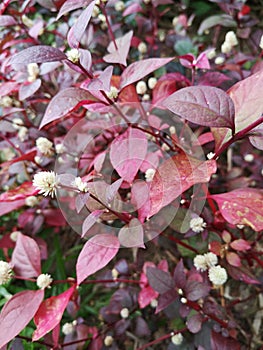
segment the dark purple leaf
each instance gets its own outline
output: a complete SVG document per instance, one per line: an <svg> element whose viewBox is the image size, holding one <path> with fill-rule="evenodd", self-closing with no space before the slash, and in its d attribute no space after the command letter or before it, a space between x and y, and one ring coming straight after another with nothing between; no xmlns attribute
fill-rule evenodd
<svg viewBox="0 0 263 350"><path fill-rule="evenodd" d="M74 10L79 8L82 7L88 6L93 0L66 0L62 6L61 7L57 16L57 20L66 13L67 13Z"/></svg>
<svg viewBox="0 0 263 350"><path fill-rule="evenodd" d="M136 325L135 332L136 336L140 337L141 338L146 337L150 335L150 332L149 327L146 321L140 316L136 318Z"/></svg>
<svg viewBox="0 0 263 350"><path fill-rule="evenodd" d="M35 81L31 83L26 85L26 84L21 85L19 91L19 100L21 101L26 99L31 96L40 88L41 84L41 79L36 79Z"/></svg>
<svg viewBox="0 0 263 350"><path fill-rule="evenodd" d="M84 237L92 226L96 223L98 218L102 215L104 211L102 210L95 210L87 216L83 223L82 228L82 233L81 237Z"/></svg>
<svg viewBox="0 0 263 350"><path fill-rule="evenodd" d="M146 273L149 283L154 290L161 294L165 293L175 288L175 284L174 281L171 276L170 273L163 271L157 268L152 267L148 267L146 271Z"/></svg>
<svg viewBox="0 0 263 350"><path fill-rule="evenodd" d="M120 229L118 236L120 243L125 247L136 247L145 248L144 243L144 232L143 227L141 223L137 218L133 218L129 223Z"/></svg>
<svg viewBox="0 0 263 350"><path fill-rule="evenodd" d="M84 104L84 101L88 102L89 101L96 101L97 99L86 90L79 88L71 87L61 91L53 97L48 106L41 122L40 129L49 123L61 118L74 109L80 104Z"/></svg>
<svg viewBox="0 0 263 350"><path fill-rule="evenodd" d="M201 315L200 314L196 314L192 316L187 320L187 327L191 333L197 333L201 330L202 324L202 319L203 319Z"/></svg>
<svg viewBox="0 0 263 350"><path fill-rule="evenodd" d="M234 120L235 110L233 102L226 92L216 87L204 86L190 86L175 92L161 103L164 106L174 113L178 115L182 118L197 124L200 125L214 127L225 127L232 128L234 124Z"/></svg>
<svg viewBox="0 0 263 350"><path fill-rule="evenodd" d="M228 76L220 72L207 72L203 75L202 75L198 82L198 85L219 87L221 84L232 79L228 77Z"/></svg>
<svg viewBox="0 0 263 350"><path fill-rule="evenodd" d="M158 299L158 304L156 309L156 313L160 312L161 311L167 307L172 303L178 298L178 294L176 290L175 289L171 289L166 292L160 295L160 296Z"/></svg>
<svg viewBox="0 0 263 350"><path fill-rule="evenodd" d="M93 0L81 14L77 20L73 25L69 31L67 37L69 45L72 48L78 48L81 39L83 35L90 20L95 3Z"/></svg>
<svg viewBox="0 0 263 350"><path fill-rule="evenodd" d="M233 338L225 337L219 333L218 333L213 330L212 329L211 336L211 350L240 350L241 348L240 344L234 339Z"/></svg>
<svg viewBox="0 0 263 350"><path fill-rule="evenodd" d="M49 46L43 45L39 45L37 46L33 46L25 49L14 55L11 59L9 63L9 64L14 65L18 64L21 65L21 64L26 65L30 63L39 63L46 62L61 61L67 58L67 57L63 52L56 48Z"/></svg>
<svg viewBox="0 0 263 350"><path fill-rule="evenodd" d="M120 87L122 89L127 86L137 81L142 79L149 74L170 62L175 58L173 57L171 58L151 58L132 63L125 69L121 76Z"/></svg>
<svg viewBox="0 0 263 350"><path fill-rule="evenodd" d="M117 253L119 249L119 240L115 236L107 234L101 234L91 238L87 241L79 255L77 262L76 268L77 272L77 277L78 285L83 281L89 276L101 269L105 266L114 258Z"/></svg>
<svg viewBox="0 0 263 350"><path fill-rule="evenodd" d="M262 125L259 125L256 129L255 127L251 133L253 135L249 137L249 139L252 145L256 148L260 150L263 150L263 129Z"/></svg>
<svg viewBox="0 0 263 350"><path fill-rule="evenodd" d="M186 282L186 277L184 269L184 267L182 259L181 259L177 265L174 271L174 278L175 284L177 288L184 289Z"/></svg>
<svg viewBox="0 0 263 350"><path fill-rule="evenodd" d="M198 299L206 297L209 293L210 289L211 289L209 285L195 281L188 281L184 289L185 294L187 299L191 300L192 301L197 301Z"/></svg>
<svg viewBox="0 0 263 350"><path fill-rule="evenodd" d="M232 16L225 14L221 14L223 15L216 15L208 17L202 22L198 30L198 35L202 35L204 31L214 26L221 25L219 26L232 27L236 27L236 22L234 21Z"/></svg>

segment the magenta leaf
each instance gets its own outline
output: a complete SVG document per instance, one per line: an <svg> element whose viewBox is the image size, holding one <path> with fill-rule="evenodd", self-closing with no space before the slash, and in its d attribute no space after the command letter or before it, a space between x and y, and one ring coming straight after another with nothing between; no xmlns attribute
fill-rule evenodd
<svg viewBox="0 0 263 350"><path fill-rule="evenodd" d="M146 156L147 152L147 139L145 133L137 129L132 128L128 128L126 132L116 138L112 143L110 149L110 159L113 166L122 178L129 183L132 183L138 171Z"/></svg>
<svg viewBox="0 0 263 350"><path fill-rule="evenodd" d="M225 337L219 333L218 333L213 330L212 329L211 336L211 350L240 350L241 348L239 343L234 339L229 337Z"/></svg>
<svg viewBox="0 0 263 350"><path fill-rule="evenodd" d="M58 20L60 17L69 12L79 8L82 7L89 5L93 0L66 0L61 7L58 14L56 19Z"/></svg>
<svg viewBox="0 0 263 350"><path fill-rule="evenodd" d="M68 304L71 297L75 290L76 286L75 285L58 296L53 296L47 299L42 302L34 317L34 321L37 327L33 334L32 340L35 341L39 339L55 328L59 323Z"/></svg>
<svg viewBox="0 0 263 350"><path fill-rule="evenodd" d="M200 125L214 127L224 127L233 128L234 124L234 118L235 112L234 105L230 97L222 90L216 87L204 86L190 86L175 92L161 103L164 106L174 113L178 115L182 118L197 124Z"/></svg>
<svg viewBox="0 0 263 350"><path fill-rule="evenodd" d="M92 226L96 223L98 218L102 215L104 211L102 210L96 210L92 212L91 212L86 218L83 223L82 228L82 233L81 237L84 237Z"/></svg>
<svg viewBox="0 0 263 350"><path fill-rule="evenodd" d="M1 312L0 317L1 330L0 335L0 348L1 348L21 332L31 320L34 316L38 309L43 299L44 295L44 290L40 290L34 291L29 290L18 293L13 296L7 302L4 306Z"/></svg>
<svg viewBox="0 0 263 350"><path fill-rule="evenodd" d="M220 211L225 220L234 225L245 225L250 226L254 230L258 232L263 229L263 207L258 204L262 203L263 197L263 191L259 189L246 188L234 190L226 193L224 193L210 196L217 202Z"/></svg>
<svg viewBox="0 0 263 350"><path fill-rule="evenodd" d="M190 316L187 321L187 327L191 333L197 333L201 330L202 324L203 317L199 314L195 314L191 316Z"/></svg>
<svg viewBox="0 0 263 350"><path fill-rule="evenodd" d="M143 308L150 304L152 300L158 297L158 293L150 286L148 286L144 288L139 292L138 299L138 301L140 308Z"/></svg>
<svg viewBox="0 0 263 350"><path fill-rule="evenodd" d="M109 45L107 49L109 53L103 57L104 61L108 63L117 63L122 64L127 67L127 61L126 61L130 46L133 34L133 31L130 31L123 36L115 40L115 44L112 42ZM116 44L117 48L117 50L115 46L115 45Z"/></svg>
<svg viewBox="0 0 263 350"><path fill-rule="evenodd" d="M253 276L251 272L243 266L237 267L233 267L235 266L228 265L227 270L229 274L232 278L236 280L241 281L248 284L260 284L260 281L257 280L255 276Z"/></svg>
<svg viewBox="0 0 263 350"><path fill-rule="evenodd" d="M138 61L131 64L125 69L121 76L120 87L122 89L127 86L137 81L142 79L149 74L170 62L175 58L173 57L171 58L151 58L143 60Z"/></svg>
<svg viewBox="0 0 263 350"><path fill-rule="evenodd" d="M69 45L72 48L78 48L81 39L83 35L90 20L95 3L93 0L81 14L77 20L73 25L69 31L67 37Z"/></svg>
<svg viewBox="0 0 263 350"><path fill-rule="evenodd" d="M79 255L77 262L76 268L77 272L77 279L78 285L91 275L101 269L105 266L114 258L117 253L119 249L120 244L118 238L112 235L106 234L101 234L91 238L91 239L87 241Z"/></svg>
<svg viewBox="0 0 263 350"><path fill-rule="evenodd" d="M26 65L30 63L37 63L48 62L61 61L66 59L67 57L63 52L56 48L49 46L43 45L39 45L37 46L33 46L25 49L19 52L12 57L9 63L9 64L13 65L20 64Z"/></svg>
<svg viewBox="0 0 263 350"><path fill-rule="evenodd" d="M36 277L41 274L41 264L40 251L38 245L35 240L23 234L19 233L17 239L15 248L12 255L11 263L14 267L13 268L16 275L28 278L32 277Z"/></svg>
<svg viewBox="0 0 263 350"><path fill-rule="evenodd" d="M143 239L144 237L144 232L143 227L141 223L137 218L133 218L129 223L120 229L118 236L120 243L125 247L136 247L145 248Z"/></svg>
<svg viewBox="0 0 263 350"><path fill-rule="evenodd" d="M231 248L232 248L238 251L245 251L251 249L251 246L249 242L243 239L238 239L234 240L234 241L230 243Z"/></svg>
<svg viewBox="0 0 263 350"><path fill-rule="evenodd" d="M0 202L9 202L21 199L24 199L29 196L33 196L37 194L38 192L38 190L37 190L33 187L32 182L25 182L21 185L16 187L15 189L5 192L0 195Z"/></svg>
<svg viewBox="0 0 263 350"><path fill-rule="evenodd" d="M227 262L231 265L233 266L240 267L241 265L241 260L239 256L234 252L227 252L226 257Z"/></svg>
<svg viewBox="0 0 263 350"><path fill-rule="evenodd" d="M2 201L0 203L0 215L2 216L17 209L21 207L25 204L25 199L18 199L20 200L10 201L12 202L6 201L8 202Z"/></svg>
<svg viewBox="0 0 263 350"><path fill-rule="evenodd" d="M169 204L185 191L195 184L208 182L212 174L216 172L216 162L212 160L208 161L202 161L184 154L179 154L165 161L157 170L150 187L151 211L149 217L159 212L159 210Z"/></svg>
<svg viewBox="0 0 263 350"><path fill-rule="evenodd" d="M48 124L48 123L52 122L61 118L73 110L79 105L84 104L84 102L93 101L98 100L86 90L79 88L71 87L60 91L60 92L53 97L48 106L41 122L40 127L41 128Z"/></svg>
<svg viewBox="0 0 263 350"><path fill-rule="evenodd" d="M165 293L175 288L175 284L169 272L166 272L154 267L148 267L146 271L146 273L149 283L153 289L157 292L161 294Z"/></svg>

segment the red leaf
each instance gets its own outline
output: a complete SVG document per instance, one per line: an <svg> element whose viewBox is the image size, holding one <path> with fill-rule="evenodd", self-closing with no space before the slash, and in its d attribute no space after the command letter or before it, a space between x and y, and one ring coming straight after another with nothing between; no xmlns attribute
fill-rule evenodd
<svg viewBox="0 0 263 350"><path fill-rule="evenodd" d="M226 257L227 262L231 265L236 267L240 267L241 266L241 262L240 258L236 253L232 252L227 252Z"/></svg>
<svg viewBox="0 0 263 350"><path fill-rule="evenodd" d="M43 215L45 219L45 223L50 226L57 227L61 227L66 225L66 221L60 209L57 209L53 208L51 209L45 209L41 212Z"/></svg>
<svg viewBox="0 0 263 350"><path fill-rule="evenodd" d="M46 110L43 118L41 122L40 129L49 123L61 118L74 109L82 102L86 101L97 101L97 99L86 90L79 88L70 87L65 89L61 91L53 97L48 106Z"/></svg>
<svg viewBox="0 0 263 350"><path fill-rule="evenodd" d="M174 271L174 279L176 287L182 289L185 287L186 283L186 275L184 271L184 267L182 259L181 259L176 266L175 270Z"/></svg>
<svg viewBox="0 0 263 350"><path fill-rule="evenodd" d="M157 298L158 297L158 293L154 290L153 289L151 286L148 286L144 288L139 292L138 299L138 301L140 308L143 308L150 304L152 300Z"/></svg>
<svg viewBox="0 0 263 350"><path fill-rule="evenodd" d="M243 239L237 239L230 243L231 248L232 248L238 251L243 251L251 249L250 243Z"/></svg>
<svg viewBox="0 0 263 350"><path fill-rule="evenodd" d="M144 237L144 232L143 227L140 221L136 218L134 218L126 225L120 229L118 236L120 243L125 247L136 247L145 248L143 239Z"/></svg>
<svg viewBox="0 0 263 350"><path fill-rule="evenodd" d="M73 25L69 31L67 37L69 45L72 48L77 48L83 35L90 20L95 3L93 0L81 14L77 20Z"/></svg>
<svg viewBox="0 0 263 350"><path fill-rule="evenodd" d="M162 105L168 108L168 109L182 118L197 124L199 125L215 127L225 127L232 128L234 124L234 119L235 111L233 102L225 92L219 88L207 86L191 86L177 91L162 102Z"/></svg>
<svg viewBox="0 0 263 350"><path fill-rule="evenodd" d="M37 194L38 192L38 190L37 190L33 187L32 182L24 182L23 184L19 186L12 190L5 192L0 195L0 201L3 202L8 202L15 201L20 199L24 199L29 196L33 196Z"/></svg>
<svg viewBox="0 0 263 350"><path fill-rule="evenodd" d="M26 65L30 63L37 63L48 62L61 61L67 58L67 57L63 52L58 49L51 46L41 45L37 45L39 46L33 46L25 49L14 55L11 59L9 63L9 64L13 65L20 64Z"/></svg>
<svg viewBox="0 0 263 350"><path fill-rule="evenodd" d="M230 265L228 265L227 270L229 274L233 279L244 282L244 283L253 284L260 284L260 282L252 275L250 271L243 266L239 267L235 267Z"/></svg>
<svg viewBox="0 0 263 350"><path fill-rule="evenodd" d="M150 187L151 211L149 216L156 214L161 209L170 203L185 191L195 184L208 182L212 174L216 172L216 162L213 160L205 161L201 161L195 158L190 157L185 154L179 154L165 161L157 170Z"/></svg>
<svg viewBox="0 0 263 350"><path fill-rule="evenodd" d="M35 150L31 151L30 151L24 154L23 155L6 162L0 164L2 168L21 161L27 160L32 161L36 155L37 153L37 151Z"/></svg>
<svg viewBox="0 0 263 350"><path fill-rule="evenodd" d="M210 251L218 256L220 256L222 248L222 246L220 242L218 241L211 241L209 244L209 249Z"/></svg>
<svg viewBox="0 0 263 350"><path fill-rule="evenodd" d="M137 129L128 128L126 132L115 139L112 143L110 149L110 159L113 166L122 178L129 183L133 181L140 167L146 156L147 152L147 139L145 133Z"/></svg>
<svg viewBox="0 0 263 350"><path fill-rule="evenodd" d="M109 45L107 49L109 53L103 57L104 61L108 63L117 63L122 64L127 67L127 61L126 61L129 50L130 49L131 41L133 35L133 31L130 31L123 36L115 40L115 41L117 48L116 50L115 45L112 41Z"/></svg>
<svg viewBox="0 0 263 350"><path fill-rule="evenodd" d="M263 208L261 204L263 200L263 191L259 189L246 188L244 189L239 189L229 192L210 196L217 202L221 213L224 218L230 223L234 225L246 225L250 226L253 230L258 231L263 230Z"/></svg>
<svg viewBox="0 0 263 350"><path fill-rule="evenodd" d="M170 58L151 58L132 63L125 69L121 76L121 80L120 85L121 89L139 80L168 63L174 59L174 57Z"/></svg>
<svg viewBox="0 0 263 350"><path fill-rule="evenodd" d="M218 333L213 330L212 329L211 336L211 350L239 350L241 349L240 345L236 340L232 338L228 338L223 336L219 333Z"/></svg>
<svg viewBox="0 0 263 350"><path fill-rule="evenodd" d="M112 235L106 234L101 234L91 238L91 239L87 241L79 255L77 262L76 268L77 272L77 277L78 285L83 281L89 276L101 269L105 266L114 258L117 253L119 249L120 244L118 238Z"/></svg>
<svg viewBox="0 0 263 350"><path fill-rule="evenodd" d="M1 330L0 335L0 348L6 344L21 332L31 320L34 316L38 309L43 299L44 295L44 290L40 290L34 291L23 291L14 295L4 306L1 312L0 317Z"/></svg>
<svg viewBox="0 0 263 350"><path fill-rule="evenodd" d="M17 239L15 248L13 252L11 262L14 266L14 270L17 275L28 278L32 277L36 277L41 274L41 264L40 251L38 245L35 240L23 234L19 233Z"/></svg>
<svg viewBox="0 0 263 350"><path fill-rule="evenodd" d="M92 1L93 0L66 0L61 7L58 14L56 19L58 20L60 17L69 12L79 8L82 7L89 5Z"/></svg>
<svg viewBox="0 0 263 350"><path fill-rule="evenodd" d="M35 341L39 339L52 330L58 325L61 319L71 297L75 290L76 286L75 285L58 296L53 296L43 301L34 317L34 321L37 327L33 334L32 340Z"/></svg>

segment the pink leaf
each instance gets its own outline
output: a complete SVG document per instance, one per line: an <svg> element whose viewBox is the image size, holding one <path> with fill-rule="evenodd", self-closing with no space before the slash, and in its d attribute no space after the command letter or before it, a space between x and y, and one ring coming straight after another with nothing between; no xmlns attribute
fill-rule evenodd
<svg viewBox="0 0 263 350"><path fill-rule="evenodd" d="M106 188L106 197L107 203L113 202L112 201L116 195L123 181L123 179L121 178L117 180L116 181Z"/></svg>
<svg viewBox="0 0 263 350"><path fill-rule="evenodd" d="M77 272L77 277L78 285L82 282L89 276L101 269L105 266L114 258L118 251L120 246L118 238L112 235L106 234L101 234L91 238L91 239L87 241L79 255L77 262L76 268Z"/></svg>
<svg viewBox="0 0 263 350"><path fill-rule="evenodd" d="M230 243L231 248L232 248L238 251L243 251L251 249L251 246L249 242L243 239L237 239Z"/></svg>
<svg viewBox="0 0 263 350"><path fill-rule="evenodd" d="M77 20L73 25L69 31L67 37L69 45L72 48L78 48L81 39L83 35L90 20L95 3L93 0L81 14Z"/></svg>
<svg viewBox="0 0 263 350"><path fill-rule="evenodd" d="M17 209L21 207L25 204L25 199L21 199L14 201L10 202L6 202L2 201L0 203L0 216L4 215Z"/></svg>
<svg viewBox="0 0 263 350"><path fill-rule="evenodd" d="M104 61L108 63L117 63L122 64L127 67L127 61L126 61L129 50L130 49L131 41L133 35L133 31L130 31L123 36L115 40L115 41L117 48L117 50L114 43L112 41L109 45L107 49L109 53L103 57Z"/></svg>
<svg viewBox="0 0 263 350"><path fill-rule="evenodd" d="M182 118L197 124L205 126L224 127L232 128L234 124L234 104L227 94L222 90L215 87L205 86L191 86L177 91L162 102L163 106L167 107L168 109Z"/></svg>
<svg viewBox="0 0 263 350"><path fill-rule="evenodd" d="M158 293L154 290L153 289L151 286L148 286L144 288L139 292L138 299L138 301L140 308L143 308L150 304L152 300L157 298L158 297Z"/></svg>
<svg viewBox="0 0 263 350"><path fill-rule="evenodd" d="M93 101L98 100L86 90L79 88L70 87L60 91L60 92L53 97L48 106L46 110L43 118L41 122L40 129L49 123L61 118L74 109L82 102L86 101Z"/></svg>
<svg viewBox="0 0 263 350"><path fill-rule="evenodd" d="M240 258L236 253L232 252L227 252L226 257L227 262L231 265L236 267L240 267L241 266L241 262Z"/></svg>
<svg viewBox="0 0 263 350"><path fill-rule="evenodd" d="M6 162L2 163L1 162L1 167L3 168L12 164L22 161L26 160L33 161L35 156L36 156L37 152L36 150L31 150L21 156L18 157Z"/></svg>
<svg viewBox="0 0 263 350"><path fill-rule="evenodd" d="M35 240L23 234L19 233L14 251L13 251L11 263L14 267L15 273L19 276L26 277L24 278L36 277L41 274L41 264L40 251L38 245Z"/></svg>
<svg viewBox="0 0 263 350"><path fill-rule="evenodd" d="M87 87L88 90L92 91L92 90L96 91L100 90L109 91L110 89L111 78L112 76L113 70L113 66L108 66L99 76L99 77L92 80L90 82Z"/></svg>
<svg viewBox="0 0 263 350"><path fill-rule="evenodd" d="M150 187L150 198L152 207L149 216L151 216L157 213L164 207L169 204L185 191L195 184L200 183L205 183L209 181L212 174L216 172L216 162L213 160L205 161L201 161L195 158L188 156L185 154L179 154L165 161L157 170Z"/></svg>
<svg viewBox="0 0 263 350"><path fill-rule="evenodd" d="M81 237L84 237L92 226L96 223L98 218L102 215L104 211L102 210L95 210L87 216L83 223L82 228L82 233Z"/></svg>
<svg viewBox="0 0 263 350"><path fill-rule="evenodd" d="M262 203L263 199L263 191L259 189L246 188L244 189L239 189L229 192L210 196L217 202L220 211L223 217L230 223L234 225L245 225L250 226L253 230L258 231L263 230L263 207L258 203Z"/></svg>
<svg viewBox="0 0 263 350"><path fill-rule="evenodd" d="M134 218L126 225L120 229L118 237L121 244L125 247L138 247L145 248L143 239L144 237L144 233L143 228L141 223L138 219Z"/></svg>
<svg viewBox="0 0 263 350"><path fill-rule="evenodd" d="M9 64L13 65L20 64L26 65L30 63L39 63L46 62L61 61L67 58L67 57L63 52L58 49L51 46L41 45L37 45L39 46L33 46L25 49L14 55L11 59L9 63Z"/></svg>
<svg viewBox="0 0 263 350"><path fill-rule="evenodd" d="M43 301L34 317L34 321L37 327L33 334L32 340L35 341L39 339L55 328L59 323L61 319L71 297L75 290L76 286L75 285L58 296L53 296Z"/></svg>
<svg viewBox="0 0 263 350"><path fill-rule="evenodd" d="M40 88L41 84L41 79L36 79L35 81L29 84L25 84L20 86L19 93L19 100L24 100L31 96Z"/></svg>
<svg viewBox="0 0 263 350"><path fill-rule="evenodd" d="M0 18L0 27L4 27L16 25L17 23L13 16L5 15L1 15Z"/></svg>
<svg viewBox="0 0 263 350"><path fill-rule="evenodd" d="M142 79L149 74L170 62L175 58L173 57L171 58L151 58L143 60L138 61L131 64L125 69L121 76L120 87L122 89L127 86L137 81Z"/></svg>
<svg viewBox="0 0 263 350"><path fill-rule="evenodd" d="M142 11L142 7L137 3L130 3L130 5L124 10L123 15L123 16L127 16L131 14L136 13L137 15L137 13Z"/></svg>
<svg viewBox="0 0 263 350"><path fill-rule="evenodd" d="M58 20L60 17L64 15L64 14L79 8L82 7L89 5L92 1L93 0L66 0L61 7L58 14L56 19Z"/></svg>
<svg viewBox="0 0 263 350"><path fill-rule="evenodd" d="M0 335L0 348L6 344L21 332L31 320L34 316L38 309L43 299L44 295L44 290L40 290L34 291L27 290L16 294L5 304L1 312L0 317L1 330Z"/></svg>
<svg viewBox="0 0 263 350"><path fill-rule="evenodd" d="M25 199L26 197L35 195L39 192L32 186L32 182L24 182L23 184L19 186L12 190L5 192L0 195L0 202L6 202L13 201L21 199Z"/></svg>
<svg viewBox="0 0 263 350"><path fill-rule="evenodd" d="M121 177L126 181L130 183L133 181L140 167L146 156L147 152L147 139L144 132L137 129L130 128L123 134L119 136L112 142L110 150L110 159L113 166Z"/></svg>

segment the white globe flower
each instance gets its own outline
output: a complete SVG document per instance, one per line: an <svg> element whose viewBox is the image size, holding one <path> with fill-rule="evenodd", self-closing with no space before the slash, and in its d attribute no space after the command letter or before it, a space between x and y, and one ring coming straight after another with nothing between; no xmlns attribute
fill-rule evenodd
<svg viewBox="0 0 263 350"><path fill-rule="evenodd" d="M127 308L123 308L120 312L120 316L125 319L129 317L129 309Z"/></svg>
<svg viewBox="0 0 263 350"><path fill-rule="evenodd" d="M36 141L36 146L37 148L43 155L48 156L52 155L53 151L52 149L53 145L53 143L51 141L44 137L39 137Z"/></svg>
<svg viewBox="0 0 263 350"><path fill-rule="evenodd" d="M147 86L145 82L143 81L139 81L136 85L136 92L141 95L145 94L147 90Z"/></svg>
<svg viewBox="0 0 263 350"><path fill-rule="evenodd" d="M209 280L216 286L220 286L224 284L227 280L228 277L225 268L224 268L219 265L215 266L214 266L209 269L208 274Z"/></svg>
<svg viewBox="0 0 263 350"><path fill-rule="evenodd" d="M204 255L197 255L194 259L194 265L198 271L206 271L207 269L207 264L206 259Z"/></svg>
<svg viewBox="0 0 263 350"><path fill-rule="evenodd" d="M210 252L205 254L204 253L204 257L206 262L207 267L211 267L216 265L218 263L218 259L216 255L214 253Z"/></svg>
<svg viewBox="0 0 263 350"><path fill-rule="evenodd" d="M58 186L58 180L57 176L54 172L54 171L43 171L34 175L33 182L33 186L37 188L39 191L39 193L45 195L43 196L47 196L49 195L53 198L56 193L56 190Z"/></svg>
<svg viewBox="0 0 263 350"><path fill-rule="evenodd" d="M53 280L49 274L40 274L37 279L36 283L37 285L40 289L44 289L50 287L50 283L51 284Z"/></svg>
<svg viewBox="0 0 263 350"><path fill-rule="evenodd" d="M5 284L11 279L12 275L12 269L10 265L6 262L1 260L0 263L0 285Z"/></svg>
<svg viewBox="0 0 263 350"><path fill-rule="evenodd" d="M181 333L180 333L173 335L171 339L172 343L175 345L181 345L181 344L183 341L183 337Z"/></svg>
<svg viewBox="0 0 263 350"><path fill-rule="evenodd" d="M78 62L80 58L80 53L78 49L76 48L74 48L66 52L66 55L68 59L69 60L74 63L78 63Z"/></svg>
<svg viewBox="0 0 263 350"><path fill-rule="evenodd" d="M86 192L88 191L87 184L88 183L83 182L81 178L80 177L76 177L72 184L73 186L77 187L77 189L81 192Z"/></svg>
<svg viewBox="0 0 263 350"><path fill-rule="evenodd" d="M153 179L156 172L154 169L150 168L146 170L145 175L146 182L151 182Z"/></svg>
<svg viewBox="0 0 263 350"><path fill-rule="evenodd" d="M203 232L206 226L206 222L204 222L203 218L199 217L195 217L197 218L192 218L190 221L190 227L192 230L193 231L197 233Z"/></svg>
<svg viewBox="0 0 263 350"><path fill-rule="evenodd" d="M238 41L236 35L233 31L230 31L226 33L225 38L225 42L226 42L233 47L234 46L238 45Z"/></svg>

